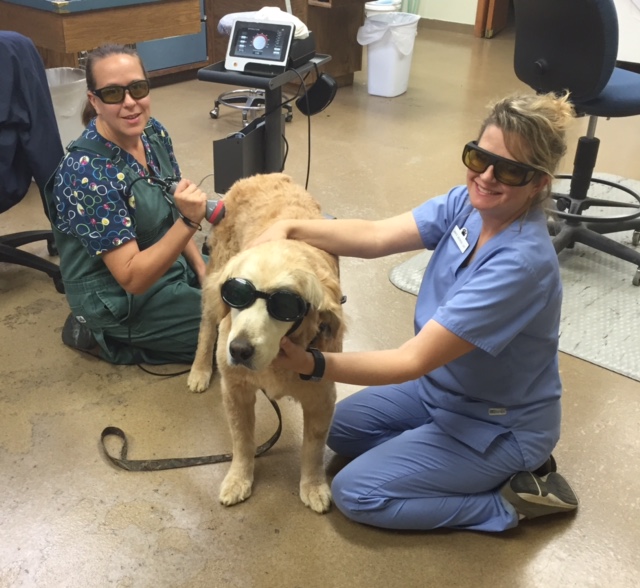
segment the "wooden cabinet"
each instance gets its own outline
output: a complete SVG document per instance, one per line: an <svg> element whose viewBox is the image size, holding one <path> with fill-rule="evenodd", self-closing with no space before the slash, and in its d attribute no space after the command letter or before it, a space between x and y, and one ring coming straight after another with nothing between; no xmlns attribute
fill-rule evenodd
<svg viewBox="0 0 640 588"><path fill-rule="evenodd" d="M78 53L90 50L104 43L133 43L181 35L198 34L201 29L200 0L76 0L72 3L46 0L0 0L0 10L2 14L1 28L18 32L30 38L43 56L46 67L78 66Z"/></svg>
<svg viewBox="0 0 640 588"><path fill-rule="evenodd" d="M141 58L150 77L175 73L186 70L198 69L209 64L206 39L207 35L206 23L203 18L200 32L195 34L171 36L167 38L158 39L136 43L136 49ZM200 7L201 13L204 17L204 0L200 0Z"/></svg>
<svg viewBox="0 0 640 588"><path fill-rule="evenodd" d="M364 0L332 0L325 2L318 0L291 0L291 7L293 14L306 24L309 30L313 31L316 41L316 52L331 55L331 61L323 66L323 70L332 75L341 87L353 84L354 72L362 69L362 48L356 41L357 31L364 21ZM209 56L211 62L224 61L229 37L219 33L217 27L221 18L230 13L254 11L261 9L265 4L264 0L205 0L208 36ZM287 10L284 0L274 0L267 5Z"/></svg>

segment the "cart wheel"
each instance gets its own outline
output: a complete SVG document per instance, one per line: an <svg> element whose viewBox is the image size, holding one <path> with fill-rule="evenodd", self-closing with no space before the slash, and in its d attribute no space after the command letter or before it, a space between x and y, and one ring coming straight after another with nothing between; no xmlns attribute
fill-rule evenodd
<svg viewBox="0 0 640 588"><path fill-rule="evenodd" d="M210 111L210 117L213 119L217 119L219 115L219 109L220 108L216 107Z"/></svg>
<svg viewBox="0 0 640 588"><path fill-rule="evenodd" d="M632 244L633 246L637 246L640 242L640 231L638 230L634 230L632 237Z"/></svg>
<svg viewBox="0 0 640 588"><path fill-rule="evenodd" d="M54 278L54 285L57 292L63 294L65 293L65 289L64 284L62 280L58 278Z"/></svg>
<svg viewBox="0 0 640 588"><path fill-rule="evenodd" d="M633 278L632 282L634 286L640 286L640 267L639 267L636 272Z"/></svg>
<svg viewBox="0 0 640 588"><path fill-rule="evenodd" d="M291 122L294 114L290 113L285 116L285 122Z"/></svg>
<svg viewBox="0 0 640 588"><path fill-rule="evenodd" d="M55 242L47 240L47 250L49 255L52 256L58 256L58 251Z"/></svg>

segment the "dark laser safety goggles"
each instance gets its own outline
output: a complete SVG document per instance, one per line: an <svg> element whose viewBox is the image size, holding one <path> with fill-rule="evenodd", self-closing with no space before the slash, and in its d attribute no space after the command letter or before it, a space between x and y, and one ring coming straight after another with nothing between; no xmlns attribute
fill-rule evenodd
<svg viewBox="0 0 640 588"><path fill-rule="evenodd" d="M268 314L277 320L285 322L294 322L302 319L308 311L309 305L302 297L292 291L284 290L279 290L269 293L258 291L250 281L242 278L231 278L224 282L221 288L221 295L223 300L228 306L238 309L244 309L253 305L258 298L265 299Z"/></svg>
<svg viewBox="0 0 640 588"><path fill-rule="evenodd" d="M493 175L497 181L509 186L523 186L531 182L538 170L531 166L509 159L499 156L483 149L478 146L476 141L472 141L465 145L462 155L462 160L465 166L472 171L478 173L483 173L487 170L489 166L493 166Z"/></svg>
<svg viewBox="0 0 640 588"><path fill-rule="evenodd" d="M102 102L106 104L118 104L123 102L125 98L125 93L128 92L132 98L136 100L144 98L150 93L150 85L147 79L133 81L126 86L115 85L107 86L103 88L91 91L93 94L99 97Z"/></svg>

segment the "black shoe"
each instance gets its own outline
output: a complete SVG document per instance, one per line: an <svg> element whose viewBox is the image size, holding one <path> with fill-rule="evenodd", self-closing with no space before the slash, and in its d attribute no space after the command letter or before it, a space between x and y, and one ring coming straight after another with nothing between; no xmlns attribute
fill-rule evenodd
<svg viewBox="0 0 640 588"><path fill-rule="evenodd" d="M82 323L71 313L66 320L62 330L62 340L65 345L81 351L93 352L98 345L96 340L90 329L86 325Z"/></svg>
<svg viewBox="0 0 640 588"><path fill-rule="evenodd" d="M529 519L550 514L573 511L578 508L578 498L566 480L558 472L553 472L541 477L531 472L521 472L516 474L501 488L502 497L513 506L520 517Z"/></svg>
<svg viewBox="0 0 640 588"><path fill-rule="evenodd" d="M534 474L540 477L544 476L550 473L557 471L557 467L556 462L553 456L554 455L550 455L546 462L537 469L533 471Z"/></svg>

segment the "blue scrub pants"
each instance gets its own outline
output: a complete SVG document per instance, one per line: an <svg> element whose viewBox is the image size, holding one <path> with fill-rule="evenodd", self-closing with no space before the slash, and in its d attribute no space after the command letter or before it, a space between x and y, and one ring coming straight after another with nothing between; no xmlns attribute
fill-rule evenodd
<svg viewBox="0 0 640 588"><path fill-rule="evenodd" d="M338 454L354 459L337 474L332 483L332 491L335 504L343 514L354 521L378 527L402 530L428 530L438 528L452 528L498 532L518 525L518 517L513 507L501 498L499 489L512 474L525 469L521 450L512 434L497 437L485 452L480 452L445 433L434 422L426 405L422 402L416 381L399 385L371 387L350 396L338 403L327 445Z"/></svg>

